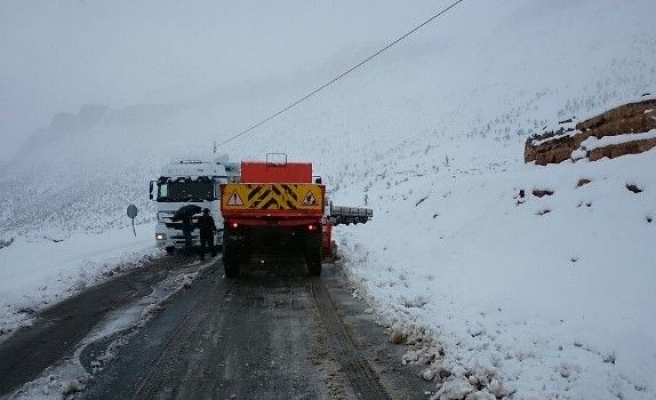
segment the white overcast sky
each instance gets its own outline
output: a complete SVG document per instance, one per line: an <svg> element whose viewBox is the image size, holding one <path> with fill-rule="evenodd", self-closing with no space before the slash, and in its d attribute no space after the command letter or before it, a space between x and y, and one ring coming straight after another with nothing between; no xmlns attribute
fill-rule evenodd
<svg viewBox="0 0 656 400"><path fill-rule="evenodd" d="M132 104L184 101L223 84L233 84L279 76L286 76L332 64L336 71L398 36L445 5L443 1L416 1L410 8L405 1L353 0L303 1L226 1L206 0L192 1L156 0L146 1L120 0L105 1L93 0L3 0L0 4L0 161L9 159L37 128L47 126L53 114L59 112L77 112L82 104L93 103L119 107Z"/></svg>

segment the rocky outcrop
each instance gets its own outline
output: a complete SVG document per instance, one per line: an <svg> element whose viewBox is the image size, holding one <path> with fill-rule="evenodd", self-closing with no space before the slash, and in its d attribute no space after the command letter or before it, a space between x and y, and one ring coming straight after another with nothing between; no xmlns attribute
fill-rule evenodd
<svg viewBox="0 0 656 400"><path fill-rule="evenodd" d="M649 150L656 147L656 138L650 138L652 139L637 140L619 144L595 148L587 152L587 156L590 161L596 161L605 157L614 158L629 154L638 154Z"/></svg>
<svg viewBox="0 0 656 400"><path fill-rule="evenodd" d="M559 163L570 158L573 151L579 147L582 140L577 141L575 137L557 132L554 136L549 138L538 141L531 138L527 140L524 154L525 162L535 161L539 165L545 165L551 163Z"/></svg>
<svg viewBox="0 0 656 400"><path fill-rule="evenodd" d="M620 133L624 133L645 132L656 127L656 119L648 117L656 115L656 99L627 104L608 111L598 116L591 118L576 125L576 129L596 137L611 136Z"/></svg>
<svg viewBox="0 0 656 400"><path fill-rule="evenodd" d="M650 99L624 105L605 112L599 115L575 124L573 120L561 121L558 129L549 131L541 135L533 136L527 140L524 153L525 162L534 162L539 165L546 165L552 163L558 163L570 159L575 160L585 158L595 161L605 157L613 158L628 154L637 154L656 147L656 131L653 136L644 134L656 129L656 99Z"/></svg>

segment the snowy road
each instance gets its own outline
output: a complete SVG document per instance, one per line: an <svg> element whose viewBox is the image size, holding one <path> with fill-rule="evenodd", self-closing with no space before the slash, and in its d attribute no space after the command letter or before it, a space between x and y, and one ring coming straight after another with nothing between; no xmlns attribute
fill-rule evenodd
<svg viewBox="0 0 656 400"><path fill-rule="evenodd" d="M87 398L188 398L347 399L424 398L421 387L424 383L409 370L403 370L398 366L402 351L389 344L381 328L375 325L363 311L363 305L354 300L335 272L335 267L327 265L323 279L306 278L302 264L293 265L291 270L272 274L261 270L237 281L224 281L220 263L214 269L210 268L205 276L168 305L165 312L130 342L114 364L98 377L98 381L87 393Z"/></svg>
<svg viewBox="0 0 656 400"><path fill-rule="evenodd" d="M302 262L288 258L275 261L281 268L255 270L236 281L225 281L219 259L204 269L189 288L179 291L162 304L162 311L140 330L113 335L90 344L77 354L83 366L93 376L80 396L88 399L121 398L170 398L365 399L423 399L432 386L417 376L418 371L399 365L405 348L390 343L382 328L375 324L373 316L364 312L366 306L352 296L352 292L337 266L325 264L322 278L307 278ZM11 359L24 359L22 372L10 380L8 374L3 377L3 391L39 374L47 364L67 353L103 315L103 310L116 308L145 293L148 286L163 278L164 270L177 268L182 259L166 258L141 272L142 276L108 282L113 291L97 291L84 302L72 302L61 318L51 318L43 329L33 331L30 343L14 345ZM98 362L118 340L122 346L112 350L112 362ZM56 342L70 344L53 350L52 331L63 332ZM78 303L79 309L74 312L72 303ZM52 352L48 358L41 351ZM100 292L106 297L99 302ZM6 371L19 371L14 366Z"/></svg>
<svg viewBox="0 0 656 400"><path fill-rule="evenodd" d="M0 344L0 395L6 394L20 385L34 379L46 368L64 357L69 357L71 352L91 330L105 318L109 312L131 304L137 299L152 293L152 287L163 280L172 272L186 265L188 260L177 258L166 258L153 263L145 268L139 269L95 287L43 311L31 327L22 329Z"/></svg>

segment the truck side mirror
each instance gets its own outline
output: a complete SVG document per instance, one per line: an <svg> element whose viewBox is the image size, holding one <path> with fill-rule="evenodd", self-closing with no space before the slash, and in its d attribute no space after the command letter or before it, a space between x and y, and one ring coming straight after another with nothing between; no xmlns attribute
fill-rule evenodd
<svg viewBox="0 0 656 400"><path fill-rule="evenodd" d="M153 200L153 192L154 182L152 181L150 181L149 190L149 199L152 200Z"/></svg>

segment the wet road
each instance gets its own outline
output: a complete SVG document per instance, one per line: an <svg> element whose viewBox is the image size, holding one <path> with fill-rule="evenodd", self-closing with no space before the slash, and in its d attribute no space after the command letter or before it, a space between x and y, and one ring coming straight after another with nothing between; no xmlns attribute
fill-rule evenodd
<svg viewBox="0 0 656 400"><path fill-rule="evenodd" d="M416 375L418 371L399 365L404 347L391 345L382 328L375 324L374 317L364 312L365 305L352 296L346 280L335 265L324 263L324 274L319 278L308 278L302 261L289 258L276 260L265 268L258 268L236 280L225 280L220 256L214 264L204 270L189 289L181 290L163 303L163 311L144 327L91 344L81 352L80 361L94 377L79 397L90 399L396 399L423 399L431 386ZM105 364L101 362L108 347L118 342L122 345L113 349L113 360Z"/></svg>
<svg viewBox="0 0 656 400"><path fill-rule="evenodd" d="M139 298L146 296L152 292L152 286L163 280L172 272L185 267L190 261L179 257L170 257L156 260L142 268L99 285L51 307L41 312L32 327L19 330L0 344L0 396L8 393L17 387L37 377L46 367L71 354L76 345L110 312L127 305Z"/></svg>

